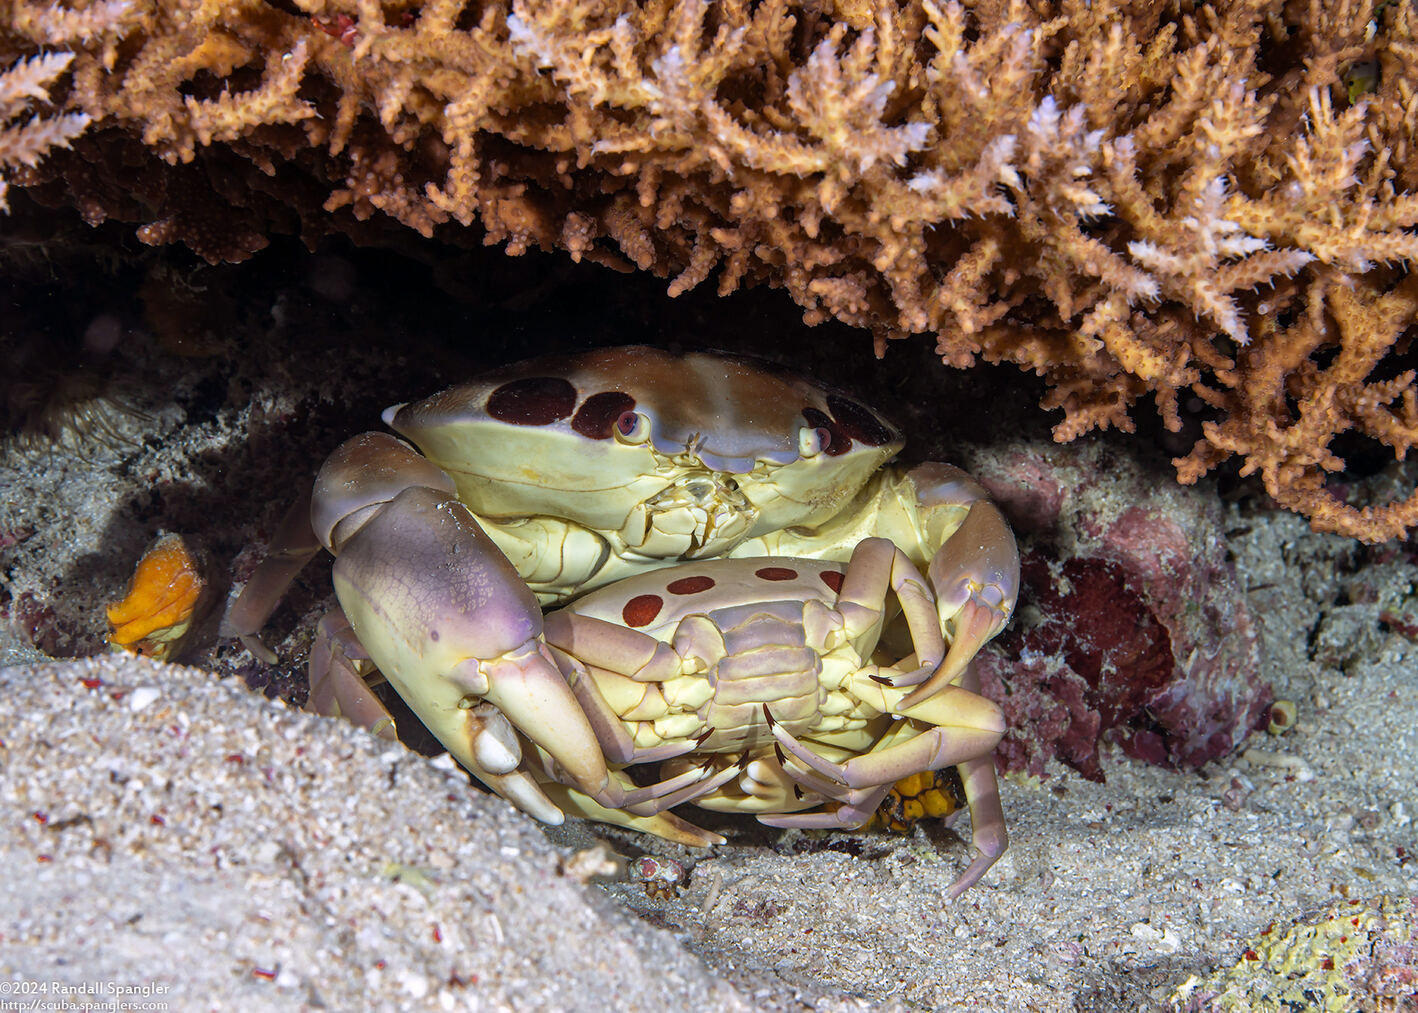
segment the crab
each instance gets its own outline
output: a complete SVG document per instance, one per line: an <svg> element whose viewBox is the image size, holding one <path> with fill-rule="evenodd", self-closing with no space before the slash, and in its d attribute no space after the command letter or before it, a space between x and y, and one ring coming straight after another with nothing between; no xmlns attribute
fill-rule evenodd
<svg viewBox="0 0 1418 1013"><path fill-rule="evenodd" d="M381 432L358 435L336 449L272 540L271 551L231 607L225 628L268 662L275 658L256 636L294 575L322 546L335 554L334 583L340 608L321 622L311 656L311 705L392 735L392 719L367 684L375 668L458 760L486 785L539 820L559 824L566 811L701 846L724 840L667 811L680 803L753 814L769 825L852 827L865 821L895 780L927 770L957 766L971 811L975 857L950 892L953 896L980 879L1008 844L990 753L1004 730L999 710L980 695L970 660L1009 620L1018 588L1018 556L1007 523L977 483L949 464L888 467L904 440L885 417L841 392L752 360L704 352L682 355L633 345L514 365L382 415L388 425L420 449ZM660 780L638 785L626 769L657 762ZM572 602L544 619L541 608Z"/></svg>

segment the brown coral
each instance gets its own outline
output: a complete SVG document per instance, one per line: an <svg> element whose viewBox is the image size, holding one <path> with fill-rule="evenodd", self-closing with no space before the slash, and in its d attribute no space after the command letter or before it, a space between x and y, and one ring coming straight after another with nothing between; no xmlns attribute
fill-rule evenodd
<svg viewBox="0 0 1418 1013"><path fill-rule="evenodd" d="M212 261L246 256L272 229L351 230L379 213L427 235L446 223L475 224L514 254L534 246L669 277L672 295L716 277L721 292L754 282L784 286L813 323L833 316L872 331L880 352L891 338L931 333L946 364L1007 360L1047 378L1060 441L1106 425L1130 429L1136 401L1151 394L1168 428L1180 429L1183 399L1200 401L1211 419L1178 473L1189 482L1236 454L1280 503L1310 515L1317 526L1377 541L1418 525L1418 496L1361 511L1330 494L1324 477L1344 467L1331 442L1351 429L1405 455L1418 432L1413 370L1399 368L1415 317L1418 202L1418 20L1412 0L1374 5L1347 0L1101 1L672 0L290 0L274 4L212 0L69 0L68 8L11 0L0 33L0 57L12 62L60 41L75 52L67 107L95 120L89 134L30 181L41 200L74 202L92 222L111 216L139 222L145 242L184 241Z"/></svg>

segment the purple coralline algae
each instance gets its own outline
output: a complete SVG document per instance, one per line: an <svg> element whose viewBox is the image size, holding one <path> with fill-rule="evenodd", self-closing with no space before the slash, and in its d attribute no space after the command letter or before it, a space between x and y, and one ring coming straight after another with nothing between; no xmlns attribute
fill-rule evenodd
<svg viewBox="0 0 1418 1013"><path fill-rule="evenodd" d="M1099 743L1114 742L1129 756L1168 767L1194 767L1232 752L1254 728L1265 726L1273 693L1262 677L1258 633L1223 537L1221 507L1211 490L1182 488L1100 444L1062 447L1039 443L1017 443L1003 449L981 452L968 464L1006 512L1019 535L1022 560L1020 604L1013 623L977 660L985 692L1002 705L1010 730L996 755L1003 770L1042 774L1045 760L1053 755L1090 778L1101 779Z"/></svg>

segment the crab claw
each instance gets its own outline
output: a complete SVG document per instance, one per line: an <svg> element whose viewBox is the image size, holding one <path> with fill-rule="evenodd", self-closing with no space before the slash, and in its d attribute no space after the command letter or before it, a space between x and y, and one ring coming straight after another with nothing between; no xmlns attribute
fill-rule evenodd
<svg viewBox="0 0 1418 1013"><path fill-rule="evenodd" d="M490 660L471 659L453 667L446 678L467 692L459 706L468 707L473 696L497 708L522 734L544 749L588 794L597 795L607 790L609 782L602 749L564 677L546 645L534 637ZM447 744L438 728L429 726ZM456 732L458 720L451 722Z"/></svg>
<svg viewBox="0 0 1418 1013"><path fill-rule="evenodd" d="M1012 614L1018 596L1020 565L1016 542L1005 518L980 487L957 469L935 464L932 468L949 474L924 497L928 506L943 506L955 497L968 509L962 521L931 558L927 574L937 597L942 626L953 631L947 655L932 676L899 702L902 710L915 706L945 686L957 682L975 653L1002 630ZM922 466L912 473L913 478L928 466Z"/></svg>
<svg viewBox="0 0 1418 1013"><path fill-rule="evenodd" d="M602 750L570 687L541 639L542 615L534 595L468 511L446 492L417 485L399 491L377 511L365 513L357 530L343 535L332 574L338 599L363 648L406 703L458 760L476 773L487 758L477 739L489 725L473 716L479 704L491 704L523 735L547 752L583 791L594 796L607 788L609 776Z"/></svg>

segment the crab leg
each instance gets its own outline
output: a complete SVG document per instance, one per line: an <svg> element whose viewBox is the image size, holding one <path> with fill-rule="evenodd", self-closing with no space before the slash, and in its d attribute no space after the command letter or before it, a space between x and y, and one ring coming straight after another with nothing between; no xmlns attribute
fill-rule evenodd
<svg viewBox="0 0 1418 1013"><path fill-rule="evenodd" d="M621 804L622 808L639 815L652 815L711 793L738 776L738 771L731 767L715 772L710 765L701 765L648 787L626 792L626 801ZM665 791L667 786L676 785L692 778L689 784L675 790Z"/></svg>
<svg viewBox="0 0 1418 1013"><path fill-rule="evenodd" d="M825 801L827 797L813 792L803 792L792 776L786 772L770 751L761 749L754 753L736 758L720 756L712 758L727 763L725 768L738 775L735 792L717 790L693 800L698 807L710 810L737 813L781 813L810 808ZM662 773L670 773L690 763L686 758L665 762L661 768Z"/></svg>
<svg viewBox="0 0 1418 1013"><path fill-rule="evenodd" d="M854 641L868 635L874 642L881 628L888 588L895 593L905 616L916 654L918 668L892 680L895 685L912 685L922 682L937 668L945 654L945 645L931 595L919 570L899 548L886 538L865 538L856 546L847 565L835 607L845 618L847 635Z"/></svg>
<svg viewBox="0 0 1418 1013"><path fill-rule="evenodd" d="M649 833L669 841L692 847L706 847L725 843L727 839L716 833L700 828L670 812L660 812L649 816L639 815L620 808L604 806L582 792L568 786L556 783L547 783L542 786L549 797L563 810L591 820Z"/></svg>
<svg viewBox="0 0 1418 1013"><path fill-rule="evenodd" d="M994 761L991 754L962 762L956 767L961 777L971 818L972 842L978 854L947 892L952 901L981 879L1007 849L1008 837ZM972 692L980 692L980 679L975 665L968 665L962 679L963 687Z"/></svg>
<svg viewBox="0 0 1418 1013"><path fill-rule="evenodd" d="M947 687L910 711L907 716L936 725L925 733L839 763L826 760L802 743L771 715L766 704L762 710L770 731L785 751L822 776L850 788L863 788L890 784L914 773L954 766L967 759L991 752L1005 731L1002 713L997 706L985 698L958 687Z"/></svg>
<svg viewBox="0 0 1418 1013"><path fill-rule="evenodd" d="M763 710L775 738L786 752L810 769L803 771L784 766L785 773L799 784L842 803L831 811L760 816L759 821L772 826L808 828L857 827L867 820L895 781L907 773L953 766L959 768L971 814L972 843L978 853L946 893L952 901L982 878L1007 848L1008 840L991 752L1004 731L1002 715L992 703L976 694L980 684L972 666L968 666L963 679L966 687L948 686L925 702L910 709L909 717L939 725L967 721L984 740L964 748L970 759L950 759L945 749L960 745L953 733L948 740L939 727L923 735L895 741L888 735L874 751L836 764L809 750ZM934 739L937 752L929 758L917 757L918 743ZM990 708L998 722L998 732L986 730ZM835 786L848 785L846 792Z"/></svg>
<svg viewBox="0 0 1418 1013"><path fill-rule="evenodd" d="M599 804L611 804L639 815L650 815L673 807L714 789L732 778L733 771L715 773L710 766L697 765L651 785L638 786L619 770L613 770L609 787L595 797Z"/></svg>
<svg viewBox="0 0 1418 1013"><path fill-rule="evenodd" d="M815 829L857 829L867 822L889 792L892 784L885 784L858 789L848 789L837 799L841 804L830 810L772 815L759 815L757 820L765 825L786 828ZM814 779L808 777L802 783L808 783Z"/></svg>
<svg viewBox="0 0 1418 1013"><path fill-rule="evenodd" d="M904 479L914 493L915 530L922 538L922 549L930 557L927 572L936 597L942 627L951 631L950 651L936 673L901 701L900 707L910 708L948 684L957 682L976 653L1006 625L1017 600L1020 564L1015 540L1006 520L981 486L959 468L930 461L909 470ZM941 538L948 524L958 519L963 510L964 516L948 537Z"/></svg>
<svg viewBox="0 0 1418 1013"><path fill-rule="evenodd" d="M258 634L297 574L322 547L311 526L311 490L306 490L284 515L270 541L268 555L258 566L223 618L220 633L224 637L238 637L253 655L267 664L274 664L278 658L260 639Z"/></svg>
<svg viewBox="0 0 1418 1013"><path fill-rule="evenodd" d="M768 818L760 817L760 821L768 825L808 828L854 829L866 824L890 788L890 784L851 789L788 760L779 746L775 746L775 757L761 757L757 774L781 792L790 789L797 800L792 804L778 806ZM914 737L915 731L905 722L897 722L887 730L874 748L880 749ZM847 760L858 754L815 740L815 751L820 758L827 760ZM811 808L825 801L839 803L830 810L793 815L794 811Z"/></svg>
<svg viewBox="0 0 1418 1013"><path fill-rule="evenodd" d="M394 719L363 678L355 662L369 660L342 611L336 609L320 620L309 658L309 694L307 708L325 716L342 717L389 741L398 741Z"/></svg>
<svg viewBox="0 0 1418 1013"><path fill-rule="evenodd" d="M1008 837L991 749L956 765L964 786L972 827L972 843L978 854L948 891L950 899L957 897L981 878L1007 849ZM908 717L938 724L951 723L960 720L959 703L973 697L989 704L979 693L981 684L975 665L967 665L961 677L961 684L910 708ZM893 709L889 702L894 690L859 678L853 689L881 710L900 713L907 710L904 697ZM1003 729L1003 715L995 708L1000 724ZM971 721L980 721L982 715L978 714Z"/></svg>

